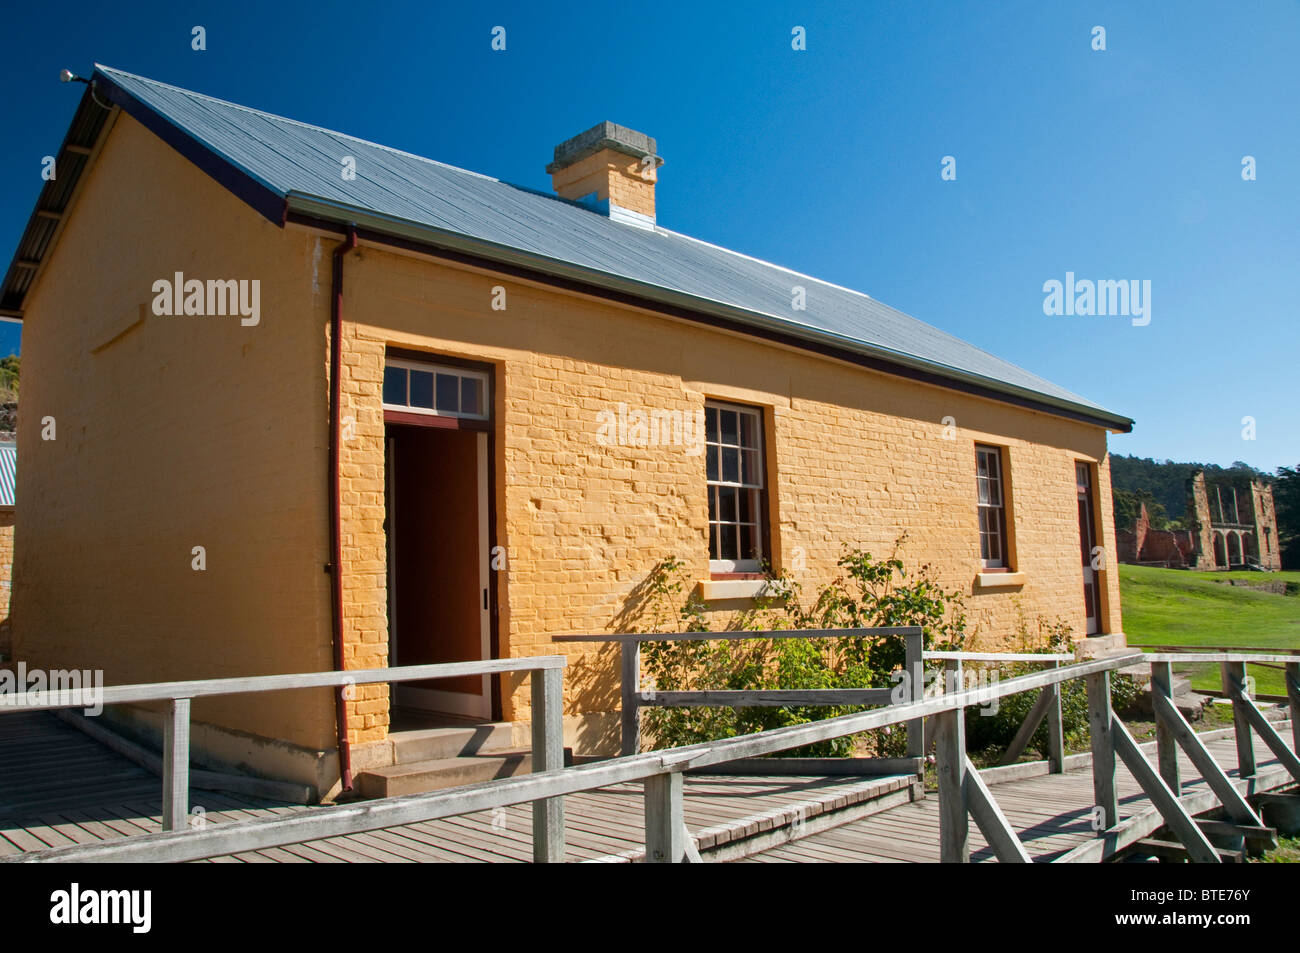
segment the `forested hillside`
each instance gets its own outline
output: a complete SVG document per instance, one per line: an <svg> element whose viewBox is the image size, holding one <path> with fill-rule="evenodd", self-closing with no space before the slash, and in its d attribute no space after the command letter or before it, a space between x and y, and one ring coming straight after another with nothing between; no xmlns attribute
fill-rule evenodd
<svg viewBox="0 0 1300 953"><path fill-rule="evenodd" d="M1153 526L1157 529L1190 529L1187 520L1187 482L1196 470L1203 469L1208 482L1237 478L1260 478L1273 486L1279 537L1284 569L1300 568L1300 466L1293 468L1282 467L1274 474L1259 470L1239 460L1228 468L1210 464L1183 463L1111 454L1110 462L1116 530L1132 529L1141 504L1145 503Z"/></svg>
<svg viewBox="0 0 1300 953"><path fill-rule="evenodd" d="M1272 483L1276 477L1240 461L1227 468L1212 464L1182 463L1167 460L1160 463L1152 459L1111 454L1110 462L1117 528L1131 528L1140 503L1145 502L1154 526L1158 528L1182 528L1186 516L1187 482L1196 470L1203 469L1209 482L1236 477L1256 477Z"/></svg>

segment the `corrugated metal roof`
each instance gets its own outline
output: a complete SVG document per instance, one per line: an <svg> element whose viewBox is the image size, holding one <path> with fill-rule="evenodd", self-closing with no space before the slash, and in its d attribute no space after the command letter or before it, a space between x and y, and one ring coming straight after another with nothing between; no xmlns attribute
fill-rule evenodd
<svg viewBox="0 0 1300 953"><path fill-rule="evenodd" d="M239 173L245 188L285 202L280 216L293 211L476 252L494 260L526 264L552 274L586 280L814 342L859 352L894 364L1013 396L1038 398L1046 405L1127 431L1132 422L993 355L865 295L658 227L651 230L621 223L580 204L352 137L224 101L99 65L95 75L134 116L145 106L147 123L184 152L196 144ZM806 310L792 311L792 287L806 288ZM340 174L344 155L356 158L356 177L346 181Z"/></svg>
<svg viewBox="0 0 1300 953"><path fill-rule="evenodd" d="M60 227L63 213L89 160L89 156L110 113L109 108L96 102L91 91L86 90L64 141L56 155L55 177L45 182L36 206L21 237L13 259L0 288L0 314L17 314L39 266L51 246Z"/></svg>
<svg viewBox="0 0 1300 953"><path fill-rule="evenodd" d="M12 444L0 444L0 506L13 506L15 502L16 472L16 447Z"/></svg>

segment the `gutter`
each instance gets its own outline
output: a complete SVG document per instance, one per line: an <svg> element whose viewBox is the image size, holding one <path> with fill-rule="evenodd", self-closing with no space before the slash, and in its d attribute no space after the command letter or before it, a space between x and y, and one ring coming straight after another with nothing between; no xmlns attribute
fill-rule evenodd
<svg viewBox="0 0 1300 953"><path fill-rule="evenodd" d="M327 568L331 578L331 617L335 671L343 671L345 667L343 636L343 589L342 584L340 459L341 413L341 370L343 291L343 258L358 245L355 226L348 225L346 239L333 251L330 350L329 474L330 563ZM344 793L353 789L350 744L348 734L347 687L339 686L335 692L336 722L341 785Z"/></svg>
<svg viewBox="0 0 1300 953"><path fill-rule="evenodd" d="M764 337L875 369L1073 419L1120 433L1132 432L1134 420L1097 407L1057 397L804 325L791 324L790 320L579 266L458 234L374 213L290 191L286 198L287 220L335 231L361 227L363 239L449 258L508 272L551 284L584 285L579 290L669 312L688 319L714 318L742 333L762 332Z"/></svg>

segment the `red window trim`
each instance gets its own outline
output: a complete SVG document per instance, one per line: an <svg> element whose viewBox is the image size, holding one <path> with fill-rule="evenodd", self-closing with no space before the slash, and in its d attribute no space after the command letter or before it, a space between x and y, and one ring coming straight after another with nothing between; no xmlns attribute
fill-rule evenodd
<svg viewBox="0 0 1300 953"><path fill-rule="evenodd" d="M421 426L445 429L459 429L491 432L491 422L487 420L416 413L384 409L384 423Z"/></svg>

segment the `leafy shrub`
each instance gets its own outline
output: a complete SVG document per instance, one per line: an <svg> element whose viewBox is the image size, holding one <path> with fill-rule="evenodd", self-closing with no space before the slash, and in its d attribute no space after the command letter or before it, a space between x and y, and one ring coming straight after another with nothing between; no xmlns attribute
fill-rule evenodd
<svg viewBox="0 0 1300 953"><path fill-rule="evenodd" d="M1036 690L999 698L995 710L975 707L967 708L965 717L967 746L973 760L983 763L996 761L1007 749L1039 696ZM1085 748L1089 742L1088 704L1085 680L1072 679L1061 684L1062 725L1066 749ZM1019 645L1015 652L1069 653L1073 651L1070 626L1061 620L1050 621L1041 616L1037 620L1037 638L1031 632L1022 614L1017 629ZM1111 672L1111 704L1117 711L1128 707L1140 693L1140 686L1127 674ZM994 665L999 681L1043 671L1044 665L1024 662ZM1026 750L1035 750L1045 759L1048 755L1048 725L1045 717L1032 737Z"/></svg>
<svg viewBox="0 0 1300 953"><path fill-rule="evenodd" d="M898 636L878 638L749 639L648 642L642 645L643 671L653 690L733 690L891 687L890 675L905 664L905 640ZM897 554L906 537L902 537L890 558L876 560L870 553L848 547L838 562L841 571L805 609L798 583L787 575L769 576L769 595L731 621L734 631L922 626L926 649L955 650L964 645L966 617L961 592L944 592L927 564L910 575ZM829 718L863 710L864 706L790 706L775 708L646 708L642 725L657 747L696 743ZM693 592L681 603L689 588L684 564L672 558L658 565L649 583L652 633L674 622L688 633L709 631L709 621ZM782 753L786 756L843 757L864 749L886 757L903 753L905 735L901 727L843 737Z"/></svg>

